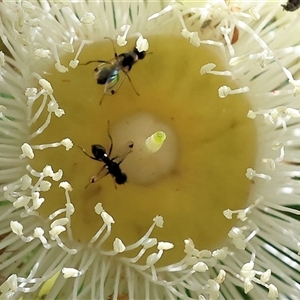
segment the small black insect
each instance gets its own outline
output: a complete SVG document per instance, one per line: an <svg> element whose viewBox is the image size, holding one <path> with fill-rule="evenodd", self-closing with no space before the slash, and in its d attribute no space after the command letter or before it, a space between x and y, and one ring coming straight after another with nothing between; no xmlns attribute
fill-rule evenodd
<svg viewBox="0 0 300 300"><path fill-rule="evenodd" d="M108 61L102 60L96 60L85 63L85 65L94 62L100 62L100 64L95 68L94 73L94 77L99 85L104 85L104 93L100 101L100 105L103 99L106 94L111 95L115 94L122 84L126 75L128 78L136 94L139 95L132 83L130 78L128 74L134 64L139 60L144 59L146 55L146 51L139 51L135 46L131 51L119 54L119 56L116 52L112 39L106 37L106 39L110 39L112 43L114 51L114 58Z"/></svg>
<svg viewBox="0 0 300 300"><path fill-rule="evenodd" d="M91 184L99 180L109 174L114 178L116 184L124 184L127 180L127 175L121 171L120 165L126 157L132 150L134 143L131 141L127 142L121 155L110 158L111 153L113 148L113 141L111 136L109 132L108 133L111 143L110 148L108 154L105 148L101 145L97 144L91 145L91 149L93 156L89 156L84 149L80 147L84 154L91 158L91 159L99 161L104 163L104 165L97 174L91 177L90 182Z"/></svg>
<svg viewBox="0 0 300 300"><path fill-rule="evenodd" d="M297 10L300 6L300 0L287 0L289 1L285 4L281 5L284 9L284 10L292 12L293 11Z"/></svg>

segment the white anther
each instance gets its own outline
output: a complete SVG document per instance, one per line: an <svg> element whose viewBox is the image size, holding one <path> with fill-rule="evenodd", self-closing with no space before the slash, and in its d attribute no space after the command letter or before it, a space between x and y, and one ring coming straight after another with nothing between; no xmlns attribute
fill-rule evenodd
<svg viewBox="0 0 300 300"><path fill-rule="evenodd" d="M18 197L16 201L13 202L13 206L16 208L24 207L28 205L28 204L31 199L31 197L23 195L23 196Z"/></svg>
<svg viewBox="0 0 300 300"><path fill-rule="evenodd" d="M124 33L122 35L118 35L117 38L117 44L122 47L123 45L124 47L127 43L127 40L126 40L128 32L129 32L130 26L131 25L124 25L121 27L121 31Z"/></svg>
<svg viewBox="0 0 300 300"><path fill-rule="evenodd" d="M17 221L10 221L10 226L12 230L12 232L19 236L22 235L23 235L23 225Z"/></svg>
<svg viewBox="0 0 300 300"><path fill-rule="evenodd" d="M65 52L72 53L74 52L74 48L72 44L70 43L62 42L62 47Z"/></svg>
<svg viewBox="0 0 300 300"><path fill-rule="evenodd" d="M249 278L245 278L244 283L244 290L245 294L246 294L251 291L254 287L250 279Z"/></svg>
<svg viewBox="0 0 300 300"><path fill-rule="evenodd" d="M59 187L61 187L67 191L72 191L73 190L71 184L66 181L62 182L59 184Z"/></svg>
<svg viewBox="0 0 300 300"><path fill-rule="evenodd" d="M269 170L274 171L276 168L276 163L274 159L268 158L266 159L261 160L266 164L266 166Z"/></svg>
<svg viewBox="0 0 300 300"><path fill-rule="evenodd" d="M251 168L248 168L246 172L246 177L251 180L255 177L259 177L259 178L267 180L271 180L272 179L271 176L265 174L259 173L261 174L257 173L256 172L256 171Z"/></svg>
<svg viewBox="0 0 300 300"><path fill-rule="evenodd" d="M34 97L37 93L37 89L35 88L27 88L25 91L25 96L30 97Z"/></svg>
<svg viewBox="0 0 300 300"><path fill-rule="evenodd" d="M233 90L229 87L227 86L223 86L218 89L218 93L220 98L224 98L228 96L230 94L237 94L244 93L249 91L249 87L246 86L244 87Z"/></svg>
<svg viewBox="0 0 300 300"><path fill-rule="evenodd" d="M21 147L22 153L23 154L18 157L21 159L25 157L29 157L27 158L32 159L34 158L34 154L33 150L29 144L28 143L24 143Z"/></svg>
<svg viewBox="0 0 300 300"><path fill-rule="evenodd" d="M63 276L64 278L77 277L81 275L82 275L83 272L78 270L74 268L68 268L64 267L62 270Z"/></svg>
<svg viewBox="0 0 300 300"><path fill-rule="evenodd" d="M45 177L49 177L47 176L51 177L53 175L53 171L51 166L50 165L46 165L43 170L43 173Z"/></svg>
<svg viewBox="0 0 300 300"><path fill-rule="evenodd" d="M44 79L40 79L39 82L39 83L48 95L51 95L53 93L53 89L50 83L48 83L50 82Z"/></svg>
<svg viewBox="0 0 300 300"><path fill-rule="evenodd" d="M39 238L44 235L44 230L40 227L36 227L34 230L33 236L37 238Z"/></svg>
<svg viewBox="0 0 300 300"><path fill-rule="evenodd" d="M73 147L73 145L72 141L68 138L63 139L60 143L64 146L65 146L67 152L69 150Z"/></svg>
<svg viewBox="0 0 300 300"><path fill-rule="evenodd" d="M271 276L271 269L266 270L260 277L260 280L265 283L269 281Z"/></svg>
<svg viewBox="0 0 300 300"><path fill-rule="evenodd" d="M35 50L33 54L34 58L38 60L38 59L45 58L50 58L50 52L51 54L50 50L42 49L43 48L39 48Z"/></svg>
<svg viewBox="0 0 300 300"><path fill-rule="evenodd" d="M112 217L113 216L110 216L107 212L103 211L102 213L101 211L101 216L103 220L103 221L106 225L110 225L116 222L114 220Z"/></svg>
<svg viewBox="0 0 300 300"><path fill-rule="evenodd" d="M119 253L120 253L124 252L126 248L122 241L120 240L122 239L116 238L113 243L113 246L114 252Z"/></svg>
<svg viewBox="0 0 300 300"><path fill-rule="evenodd" d="M96 18L95 17L93 13L89 12L87 12L80 20L81 23L87 25L92 25L94 22Z"/></svg>
<svg viewBox="0 0 300 300"><path fill-rule="evenodd" d="M241 210L238 212L237 219L238 219L244 222L245 221L247 220L247 214L245 210Z"/></svg>
<svg viewBox="0 0 300 300"><path fill-rule="evenodd" d="M55 62L55 67L57 70L58 71L61 73L65 73L68 72L68 68L64 66L57 62L56 64Z"/></svg>
<svg viewBox="0 0 300 300"><path fill-rule="evenodd" d="M153 253L149 255L146 260L146 264L149 266L151 266L155 264L159 259L160 258L158 254L157 253Z"/></svg>
<svg viewBox="0 0 300 300"><path fill-rule="evenodd" d="M226 273L222 268L219 272L218 276L215 278L215 281L220 284L220 283L224 282L224 281L226 277Z"/></svg>
<svg viewBox="0 0 300 300"><path fill-rule="evenodd" d="M149 238L145 240L142 244L144 249L148 249L152 247L157 244L157 239L155 238Z"/></svg>
<svg viewBox="0 0 300 300"><path fill-rule="evenodd" d="M184 252L187 254L193 255L194 251L195 251L195 247L193 241L190 239L186 239L184 240L185 246Z"/></svg>
<svg viewBox="0 0 300 300"><path fill-rule="evenodd" d="M75 211L75 208L73 204L72 203L68 203L64 206L66 206L66 210L68 214L72 215Z"/></svg>
<svg viewBox="0 0 300 300"><path fill-rule="evenodd" d="M260 19L260 14L258 12L257 8L255 7L251 8L250 7L249 12L250 14L253 19L254 21L255 19L255 21Z"/></svg>
<svg viewBox="0 0 300 300"><path fill-rule="evenodd" d="M163 217L161 216L157 216L152 220L154 221L156 226L160 228L162 228L164 223Z"/></svg>
<svg viewBox="0 0 300 300"><path fill-rule="evenodd" d="M272 284L270 284L269 287L268 298L272 300L277 299L278 297L278 290L276 286Z"/></svg>
<svg viewBox="0 0 300 300"><path fill-rule="evenodd" d="M149 44L148 40L143 38L143 36L141 36L137 39L136 43L136 47L139 52L147 51L149 48Z"/></svg>
<svg viewBox="0 0 300 300"><path fill-rule="evenodd" d="M199 272L204 272L208 270L208 266L203 262L199 262L197 263L193 266L193 270Z"/></svg>
<svg viewBox="0 0 300 300"><path fill-rule="evenodd" d="M69 223L69 219L67 218L61 218L59 219L58 219L54 221L50 224L51 229L55 228L57 226L64 226Z"/></svg>
<svg viewBox="0 0 300 300"><path fill-rule="evenodd" d="M33 210L37 210L39 207L40 209L40 207L45 200L44 198L35 198L37 199L33 199L33 203L32 208Z"/></svg>
<svg viewBox="0 0 300 300"><path fill-rule="evenodd" d="M224 247L220 249L218 249L212 252L212 256L216 258L217 259L222 260L226 258L228 254L228 247Z"/></svg>
<svg viewBox="0 0 300 300"><path fill-rule="evenodd" d="M49 233L51 235L51 239L53 236L54 238L56 237L63 232L67 230L66 229L64 226L59 225L55 227L50 230Z"/></svg>
<svg viewBox="0 0 300 300"><path fill-rule="evenodd" d="M232 219L232 214L233 214L232 210L228 209L227 209L223 211L223 215L228 219Z"/></svg>
<svg viewBox="0 0 300 300"><path fill-rule="evenodd" d="M208 73L213 70L216 66L214 63L208 63L201 67L200 72L201 75L203 75L207 73Z"/></svg>
<svg viewBox="0 0 300 300"><path fill-rule="evenodd" d="M25 190L29 188L31 186L32 182L32 178L27 174L26 174L22 176L21 179L21 190Z"/></svg>
<svg viewBox="0 0 300 300"><path fill-rule="evenodd" d="M254 262L252 261L248 262L250 263L245 263L242 268L241 270L244 271L249 271L253 269L254 267Z"/></svg>
<svg viewBox="0 0 300 300"><path fill-rule="evenodd" d="M75 59L76 60L72 60L69 62L69 66L74 69L78 66L79 62L79 60Z"/></svg>
<svg viewBox="0 0 300 300"><path fill-rule="evenodd" d="M191 32L186 29L183 29L181 32L182 36L189 40L189 41L193 46L198 47L199 47L201 43L201 39L199 37L198 32Z"/></svg>
<svg viewBox="0 0 300 300"><path fill-rule="evenodd" d="M168 250L173 248L174 246L175 245L169 242L159 242L157 248L159 250Z"/></svg>
<svg viewBox="0 0 300 300"><path fill-rule="evenodd" d="M52 175L52 179L55 181L58 181L62 178L63 172L60 168L57 172Z"/></svg>
<svg viewBox="0 0 300 300"><path fill-rule="evenodd" d="M94 209L96 213L96 214L100 215L104 210L102 204L103 203L97 203L94 208Z"/></svg>
<svg viewBox="0 0 300 300"><path fill-rule="evenodd" d="M250 110L249 110L247 114L247 117L251 119L255 119L256 117L256 115L254 111Z"/></svg>

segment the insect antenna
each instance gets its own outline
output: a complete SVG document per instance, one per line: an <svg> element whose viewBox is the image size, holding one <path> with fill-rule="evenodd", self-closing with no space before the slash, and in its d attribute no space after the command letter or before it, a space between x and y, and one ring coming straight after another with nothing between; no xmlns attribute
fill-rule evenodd
<svg viewBox="0 0 300 300"><path fill-rule="evenodd" d="M95 157L91 156L87 153L85 149L78 145L77 144L78 149L79 147L85 155L92 159L97 160Z"/></svg>
<svg viewBox="0 0 300 300"><path fill-rule="evenodd" d="M85 63L81 63L78 65L88 65L88 64L97 62L98 63L111 63L109 61L101 60L93 60L89 61Z"/></svg>
<svg viewBox="0 0 300 300"><path fill-rule="evenodd" d="M115 46L113 40L109 37L104 37L105 39L109 39L111 42L113 47L114 53L116 60L118 57L118 56L116 52Z"/></svg>

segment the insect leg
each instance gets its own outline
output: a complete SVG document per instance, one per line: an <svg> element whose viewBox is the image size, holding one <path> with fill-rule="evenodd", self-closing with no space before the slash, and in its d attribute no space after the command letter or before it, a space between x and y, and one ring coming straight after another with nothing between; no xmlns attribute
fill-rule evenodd
<svg viewBox="0 0 300 300"><path fill-rule="evenodd" d="M110 144L111 142L109 151L108 156L110 156L112 151L113 145L113 140L110 134L109 127L109 119L108 122L108 135L110 139Z"/></svg>
<svg viewBox="0 0 300 300"><path fill-rule="evenodd" d="M103 100L105 96L105 94L104 92L100 100L99 105L101 105Z"/></svg>
<svg viewBox="0 0 300 300"><path fill-rule="evenodd" d="M109 173L105 166L106 165L104 165L97 174L92 176L90 179L89 183L87 184L85 188L86 188L91 184L99 180L104 177Z"/></svg>
<svg viewBox="0 0 300 300"><path fill-rule="evenodd" d="M127 72L125 70L124 73L127 77L129 81L132 86L132 87L137 95L140 96L140 95L137 91L132 82Z"/></svg>

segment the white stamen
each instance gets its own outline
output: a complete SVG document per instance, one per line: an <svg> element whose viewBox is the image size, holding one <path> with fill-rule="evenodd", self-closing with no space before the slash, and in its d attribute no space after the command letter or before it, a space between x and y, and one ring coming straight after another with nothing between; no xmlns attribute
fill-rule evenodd
<svg viewBox="0 0 300 300"><path fill-rule="evenodd" d="M102 204L103 203L97 203L94 208L95 212L99 215L104 211Z"/></svg>
<svg viewBox="0 0 300 300"><path fill-rule="evenodd" d="M226 277L226 273L222 268L219 272L218 276L215 278L215 281L220 284L220 283L224 282L224 281Z"/></svg>
<svg viewBox="0 0 300 300"><path fill-rule="evenodd" d="M80 20L81 23L87 25L92 25L94 22L96 18L95 17L93 13L91 12L87 12Z"/></svg>
<svg viewBox="0 0 300 300"><path fill-rule="evenodd" d="M272 284L270 284L269 287L268 298L272 300L275 299L277 299L279 295L278 294L278 290L276 286Z"/></svg>
<svg viewBox="0 0 300 300"><path fill-rule="evenodd" d="M149 43L147 39L145 39L141 36L137 39L136 43L136 47L139 52L147 51L149 48Z"/></svg>
<svg viewBox="0 0 300 300"><path fill-rule="evenodd" d="M154 221L156 226L160 228L162 228L164 223L163 217L161 216L157 216L152 220Z"/></svg>
<svg viewBox="0 0 300 300"><path fill-rule="evenodd" d="M47 94L50 95L52 95L53 91L53 89L49 81L46 80L42 78L40 80L39 78L39 83Z"/></svg>
<svg viewBox="0 0 300 300"><path fill-rule="evenodd" d="M24 143L21 147L22 153L23 154L18 157L21 159L27 157L31 159L35 158L34 157L34 153L33 150L29 144L28 143Z"/></svg>
<svg viewBox="0 0 300 300"><path fill-rule="evenodd" d="M218 89L218 93L220 98L224 98L228 96L230 94L238 94L242 93L249 92L249 88L247 86L233 90L229 87L227 86L223 86Z"/></svg>
<svg viewBox="0 0 300 300"><path fill-rule="evenodd" d="M199 262L197 263L193 266L193 270L194 270L198 272L204 272L208 270L209 269L207 265L203 262Z"/></svg>
<svg viewBox="0 0 300 300"><path fill-rule="evenodd" d="M126 41L127 35L130 29L130 25L123 25L122 27L121 25L121 30L123 33L123 35L118 35L117 38L117 44L122 47L123 45L124 47L127 43L127 39Z"/></svg>
<svg viewBox="0 0 300 300"><path fill-rule="evenodd" d="M114 220L107 212L103 211L102 213L101 211L101 216L103 220L103 221L106 225L110 225L116 222Z"/></svg>
<svg viewBox="0 0 300 300"><path fill-rule="evenodd" d="M74 268L68 268L64 267L62 270L63 276L64 278L77 277L83 274L82 273L82 272Z"/></svg>
<svg viewBox="0 0 300 300"><path fill-rule="evenodd" d="M244 293L246 294L250 292L254 287L250 279L249 278L245 278L244 283Z"/></svg>
<svg viewBox="0 0 300 300"><path fill-rule="evenodd" d="M36 49L33 54L34 58L37 60L41 59L42 58L50 58L50 52L51 54L50 50L39 48L40 49Z"/></svg>
<svg viewBox="0 0 300 300"><path fill-rule="evenodd" d="M116 238L113 243L113 246L114 252L119 253L120 253L124 252L126 248L122 241L120 240L122 239Z"/></svg>
<svg viewBox="0 0 300 300"><path fill-rule="evenodd" d="M209 63L201 67L200 72L201 75L208 74L223 76L232 76L232 73L229 71L212 71L216 66L216 65L212 63Z"/></svg>
<svg viewBox="0 0 300 300"><path fill-rule="evenodd" d="M271 276L271 269L269 269L263 273L260 277L260 280L264 282L265 283L269 281Z"/></svg>
<svg viewBox="0 0 300 300"><path fill-rule="evenodd" d="M201 43L201 38L200 40L198 32L191 32L186 29L183 29L181 32L182 36L189 40L189 41L193 46L198 47L199 47Z"/></svg>

